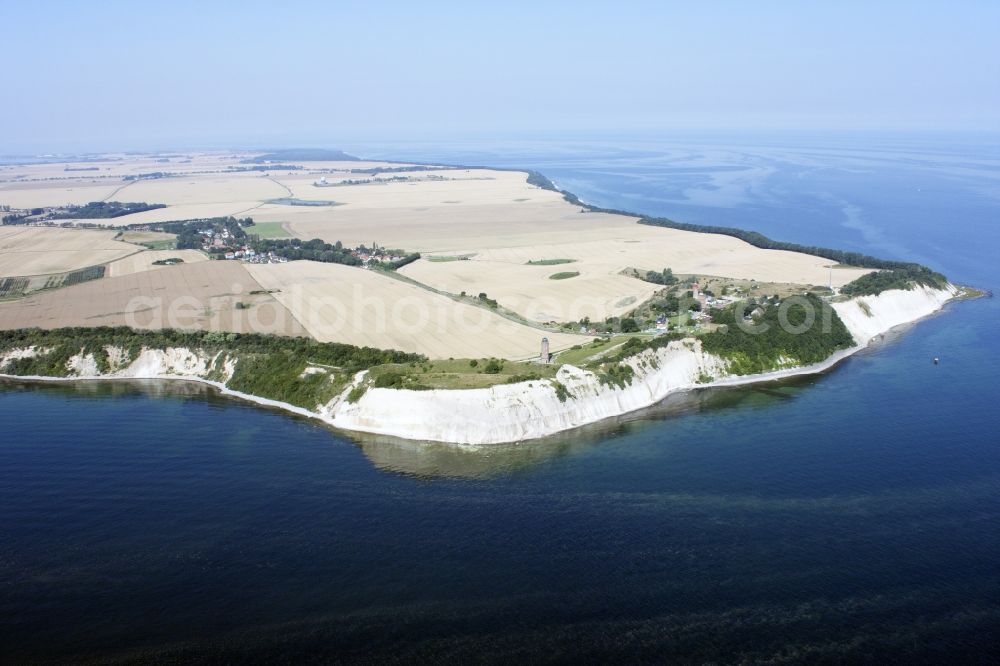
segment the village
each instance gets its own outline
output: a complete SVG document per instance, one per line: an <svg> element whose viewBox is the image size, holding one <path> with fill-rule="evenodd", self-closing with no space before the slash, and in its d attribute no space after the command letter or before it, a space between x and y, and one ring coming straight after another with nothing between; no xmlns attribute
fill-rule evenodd
<svg viewBox="0 0 1000 666"><path fill-rule="evenodd" d="M246 233L240 238L225 225L202 229L197 232L201 238L201 249L207 253L225 260L236 260L253 264L276 264L287 263L291 259L274 250L256 250ZM349 255L358 261L359 266L365 268L374 268L402 261L407 257L398 251L379 246L374 241L370 248L362 244L352 248L338 248L338 252L342 252Z"/></svg>

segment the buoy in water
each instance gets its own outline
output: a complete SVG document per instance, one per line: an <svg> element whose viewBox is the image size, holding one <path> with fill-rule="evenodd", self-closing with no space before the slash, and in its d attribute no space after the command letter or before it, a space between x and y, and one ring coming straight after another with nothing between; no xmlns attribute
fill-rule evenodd
<svg viewBox="0 0 1000 666"><path fill-rule="evenodd" d="M935 365L939 364L939 358L937 357L936 356L933 360L933 362Z"/></svg>

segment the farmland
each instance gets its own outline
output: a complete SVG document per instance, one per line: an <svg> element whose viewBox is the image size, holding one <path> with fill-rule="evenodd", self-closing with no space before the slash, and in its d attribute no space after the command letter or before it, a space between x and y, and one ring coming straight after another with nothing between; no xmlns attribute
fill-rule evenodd
<svg viewBox="0 0 1000 666"><path fill-rule="evenodd" d="M144 271L163 269L168 266L162 265L157 265L153 262L175 259L180 259L180 263L191 264L208 260L207 256L200 251L188 249L184 250L152 250L144 251L110 263L108 267L109 277L116 277Z"/></svg>
<svg viewBox="0 0 1000 666"><path fill-rule="evenodd" d="M467 261L444 263L420 260L401 269L403 275L450 293L466 292L472 294L485 293L505 307L532 321L541 322L555 321L559 322L580 320L586 316L595 321L622 314L639 301L649 298L656 290L656 286L618 274L615 265L582 267L580 274L570 279L549 279L555 273L550 266L500 261L483 261L476 257Z"/></svg>
<svg viewBox="0 0 1000 666"><path fill-rule="evenodd" d="M118 238L119 240L143 246L153 250L172 249L176 246L176 234L153 231L124 231Z"/></svg>
<svg viewBox="0 0 1000 666"><path fill-rule="evenodd" d="M141 250L134 245L114 240L114 231L4 226L0 228L0 277L44 275L71 271L116 260Z"/></svg>
<svg viewBox="0 0 1000 666"><path fill-rule="evenodd" d="M281 304L263 290L242 265L235 262L205 262L183 264L92 281L52 291L46 291L13 301L0 303L0 328L58 328L70 326L128 326L153 329L168 328L287 334L306 334Z"/></svg>
<svg viewBox="0 0 1000 666"><path fill-rule="evenodd" d="M536 358L541 337L548 336L553 353L589 341L586 337L558 332L561 324L583 320L602 322L643 309L661 287L634 276L669 268L679 275L712 277L736 285L781 284L793 289L846 284L868 271L848 267L830 271L831 260L795 252L760 249L734 237L637 224L637 217L590 210L566 200L560 193L531 184L526 172L418 166L366 161L295 161L293 152L273 165L257 154L224 152L93 156L84 161L0 166L0 204L21 211L35 207L84 206L91 202L148 202L162 207L100 220L67 220L67 224L99 224L103 230L7 226L0 228L0 277L10 278L6 298L21 298L3 305L0 326L120 324L128 301L136 296L190 298L186 326L246 331L250 315L267 311L283 322L264 325L269 331L306 333L317 339L421 353L441 363L450 358ZM343 244L345 256L358 245L404 248L423 257L399 269L395 277L355 267L296 261L280 264L206 261L201 252L173 249L174 237L151 230L146 224L221 216L251 217L254 222L245 232L266 239L297 238ZM63 276L88 268L106 271L90 282L67 287ZM481 382L480 373L431 372L435 375L471 375L454 381ZM175 267L156 264L172 257L184 260ZM23 288L47 290L23 297Z"/></svg>
<svg viewBox="0 0 1000 666"><path fill-rule="evenodd" d="M262 239L284 239L294 237L288 231L283 223L279 222L263 222L255 224L252 228L247 229L247 234L255 235Z"/></svg>
<svg viewBox="0 0 1000 666"><path fill-rule="evenodd" d="M284 304L313 337L321 341L377 346L424 354L431 358L480 358L492 356L513 359L524 359L537 356L541 338L548 335L553 351L572 346L582 340L582 336L543 332L504 318L488 309L464 303L391 278L376 271L366 271L342 265L300 261L286 264L252 265L248 267L254 278Z"/></svg>

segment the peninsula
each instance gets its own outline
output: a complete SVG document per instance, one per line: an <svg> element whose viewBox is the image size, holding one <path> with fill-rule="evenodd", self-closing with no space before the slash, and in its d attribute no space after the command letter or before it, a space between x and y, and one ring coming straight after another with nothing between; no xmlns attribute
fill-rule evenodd
<svg viewBox="0 0 1000 666"><path fill-rule="evenodd" d="M790 245L737 229L706 228L589 206L536 173L475 167L363 161L336 151L119 155L0 165L0 375L49 380L162 378L205 381L232 395L315 418L340 429L475 446L537 438L649 406L675 391L759 381L823 371L892 329L932 314L965 291L923 266L823 248Z"/></svg>

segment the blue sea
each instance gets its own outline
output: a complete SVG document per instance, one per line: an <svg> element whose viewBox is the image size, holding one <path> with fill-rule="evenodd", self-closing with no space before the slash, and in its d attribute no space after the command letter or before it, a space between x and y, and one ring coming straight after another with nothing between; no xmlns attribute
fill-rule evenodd
<svg viewBox="0 0 1000 666"><path fill-rule="evenodd" d="M538 442L473 450L364 437L353 439L298 418L219 397L203 386L163 383L0 384L0 662L531 663L997 663L1000 634L1000 306L989 298L956 304L820 376L758 386L690 392L638 414ZM778 239L923 262L963 284L1000 288L1000 140L995 137L903 137L838 135L535 141L342 146L367 156L534 168L590 203L693 222L751 228Z"/></svg>

